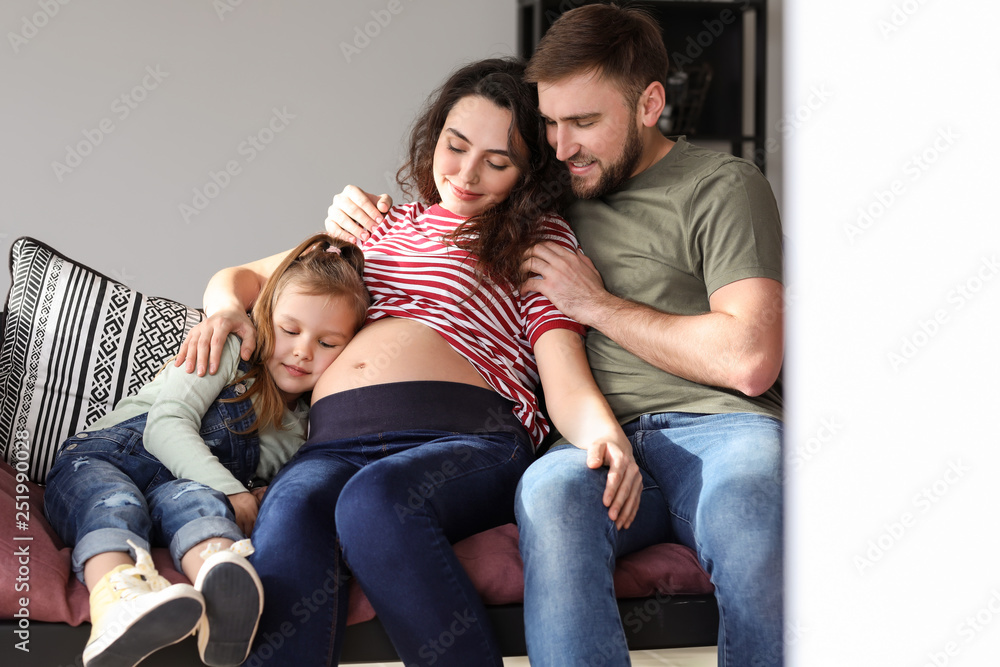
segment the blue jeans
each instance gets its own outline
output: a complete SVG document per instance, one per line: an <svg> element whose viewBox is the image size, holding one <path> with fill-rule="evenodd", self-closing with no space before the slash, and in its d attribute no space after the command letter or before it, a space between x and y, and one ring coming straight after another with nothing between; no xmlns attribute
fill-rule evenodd
<svg viewBox="0 0 1000 667"><path fill-rule="evenodd" d="M585 452L571 445L556 446L532 464L519 485L515 509L520 532L520 548L525 568L525 628L531 665L628 665L626 637L614 598L613 575L615 558L659 542L678 542L694 549L714 584L720 615L718 643L720 667L781 665L783 657L783 575L781 450L782 422L769 417L745 413L713 415L666 413L643 416L625 426L645 483L636 519L629 529L618 532L601 501L608 469L587 469Z"/></svg>
<svg viewBox="0 0 1000 667"><path fill-rule="evenodd" d="M237 525L231 504L225 494L191 480L175 478L165 466L144 448L142 441L147 415L142 414L105 429L81 432L65 441L46 479L44 502L46 516L63 541L73 546L72 567L82 582L85 562L97 554L114 551L131 552L127 539L147 550L153 545L168 547L177 570L184 554L202 541L213 538L243 539L244 535ZM227 403L216 400L202 420L200 434L212 452L237 479L249 484L255 474L259 458L259 442L256 435L233 433L246 429L254 417L249 400ZM235 396L233 388L229 386L219 398Z"/></svg>
<svg viewBox="0 0 1000 667"><path fill-rule="evenodd" d="M517 481L531 460L528 438L507 432L465 434L442 431L412 430L379 433L306 444L274 479L264 499L253 534L256 551L251 558L265 588L266 603L254 650L244 665L336 665L347 614L349 567L368 597L405 665L502 665L502 658L481 601L450 544L513 519L512 505Z"/></svg>

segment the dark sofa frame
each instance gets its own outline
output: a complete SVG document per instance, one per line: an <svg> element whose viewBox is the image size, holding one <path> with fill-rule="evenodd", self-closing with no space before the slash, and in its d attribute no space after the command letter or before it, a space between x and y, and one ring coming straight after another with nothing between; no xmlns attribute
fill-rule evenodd
<svg viewBox="0 0 1000 667"><path fill-rule="evenodd" d="M715 645L717 640L718 612L714 594L678 596L658 595L654 597L618 600L618 604L629 647L632 651ZM81 652L89 636L90 625L86 623L76 627L60 623L29 622L30 653L15 650L17 620L3 619L0 623L0 634L4 639L0 647L0 664L63 667L82 665ZM377 618L348 627L344 637L341 663L391 662L400 660ZM488 607L490 618L505 656L526 656L522 604ZM155 653L141 663L142 667L180 667L201 665L194 637Z"/></svg>

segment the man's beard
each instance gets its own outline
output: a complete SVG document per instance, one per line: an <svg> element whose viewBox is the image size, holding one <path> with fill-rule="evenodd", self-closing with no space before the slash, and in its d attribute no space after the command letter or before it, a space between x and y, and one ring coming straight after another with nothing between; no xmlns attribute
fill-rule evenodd
<svg viewBox="0 0 1000 667"><path fill-rule="evenodd" d="M585 186L581 178L572 174L571 185L574 195L581 199L588 199L600 197L619 189L621 185L631 177L641 157L643 148L637 127L630 122L629 130L618 159L613 163L604 168L598 181L595 185L589 187Z"/></svg>

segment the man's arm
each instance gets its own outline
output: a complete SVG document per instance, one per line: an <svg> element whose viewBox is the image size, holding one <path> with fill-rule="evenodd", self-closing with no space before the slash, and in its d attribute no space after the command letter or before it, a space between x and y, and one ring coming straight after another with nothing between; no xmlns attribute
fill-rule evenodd
<svg viewBox="0 0 1000 667"><path fill-rule="evenodd" d="M613 295L605 290L600 276L592 262L580 252L574 253L545 241L528 251L524 265L525 271L537 275L526 280L522 288L543 293L566 315L601 332L633 354L662 370L701 384L730 388L751 396L758 396L774 384L781 368L783 355L783 290L780 282L767 278L747 278L721 287L709 297L710 311L700 315L681 315L666 313Z"/></svg>
<svg viewBox="0 0 1000 667"><path fill-rule="evenodd" d="M185 370L189 373L196 370L200 377L207 371L215 375L225 341L229 333L236 333L242 340L240 356L245 360L249 359L256 345L256 333L247 314L268 278L287 255L287 251L238 266L222 269L210 279L203 297L204 309L209 317L191 329L181 346L175 360L175 366L185 365Z"/></svg>

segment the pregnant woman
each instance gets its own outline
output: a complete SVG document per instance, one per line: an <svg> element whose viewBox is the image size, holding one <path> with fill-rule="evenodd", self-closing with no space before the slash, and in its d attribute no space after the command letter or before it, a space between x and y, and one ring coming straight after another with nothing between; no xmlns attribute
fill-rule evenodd
<svg viewBox="0 0 1000 667"><path fill-rule="evenodd" d="M580 325L561 314L542 294L519 292L523 251L545 239L576 252L579 246L564 220L538 209L558 179L557 164L547 150L534 89L522 81L523 63L495 58L461 68L434 94L411 132L408 161L400 171L401 184L415 186L418 201L392 207L362 246L366 260L364 280L373 300L366 324L321 377L312 393L309 440L275 479L265 496L252 537L256 552L252 561L265 588L265 608L255 649L247 664L336 665L346 618L348 569L359 580L405 664L502 665L502 660L482 603L450 545L468 536L512 520L515 485L549 428L535 394L540 379L550 417L565 438L584 449L599 445L591 466L609 465L617 482L604 503L625 517L634 513L641 485L629 444L590 375ZM184 345L191 350L190 369L209 358L209 342L236 330L246 342L254 336L244 314L276 263L276 256L219 272L208 286L206 308L212 315Z"/></svg>

